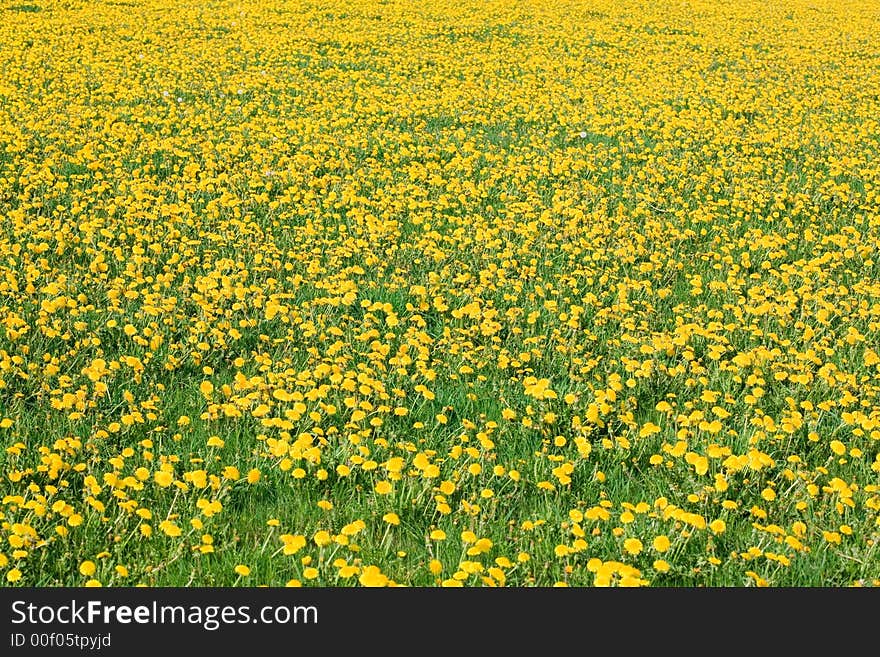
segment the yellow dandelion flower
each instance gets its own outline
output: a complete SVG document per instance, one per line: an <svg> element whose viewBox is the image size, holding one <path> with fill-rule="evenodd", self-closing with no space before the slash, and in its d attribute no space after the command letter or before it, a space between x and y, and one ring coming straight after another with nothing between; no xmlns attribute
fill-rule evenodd
<svg viewBox="0 0 880 657"><path fill-rule="evenodd" d="M661 431L660 427L653 423L649 422L644 424L641 428L639 432L639 438L646 438L658 433Z"/></svg>
<svg viewBox="0 0 880 657"><path fill-rule="evenodd" d="M170 537L177 537L181 535L181 530L177 524L169 520L165 520L159 523L159 529L165 534Z"/></svg>
<svg viewBox="0 0 880 657"><path fill-rule="evenodd" d="M663 535L659 535L654 538L652 542L652 546L654 550L661 553L665 552L669 549L671 544L670 540L667 536Z"/></svg>
<svg viewBox="0 0 880 657"><path fill-rule="evenodd" d="M383 587L388 585L389 580L387 576L381 573L381 570L376 566L372 565L364 567L359 578L361 584L366 587Z"/></svg>

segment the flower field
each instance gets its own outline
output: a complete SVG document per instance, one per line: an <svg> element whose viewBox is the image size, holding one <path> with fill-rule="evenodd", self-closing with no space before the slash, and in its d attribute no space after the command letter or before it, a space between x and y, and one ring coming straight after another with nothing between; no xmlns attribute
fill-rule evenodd
<svg viewBox="0 0 880 657"><path fill-rule="evenodd" d="M321 0L3 0L0 13L0 576L3 586L877 586L880 582L880 195L880 2L873 0L579 0Z"/></svg>

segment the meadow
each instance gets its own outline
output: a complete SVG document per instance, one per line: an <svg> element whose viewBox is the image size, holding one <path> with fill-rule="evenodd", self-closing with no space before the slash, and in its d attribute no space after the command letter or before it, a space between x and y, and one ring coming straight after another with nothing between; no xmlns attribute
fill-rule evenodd
<svg viewBox="0 0 880 657"><path fill-rule="evenodd" d="M880 572L880 15L877 0L559 0L276 0L3 0L0 17L0 583L12 586L878 586Z"/></svg>

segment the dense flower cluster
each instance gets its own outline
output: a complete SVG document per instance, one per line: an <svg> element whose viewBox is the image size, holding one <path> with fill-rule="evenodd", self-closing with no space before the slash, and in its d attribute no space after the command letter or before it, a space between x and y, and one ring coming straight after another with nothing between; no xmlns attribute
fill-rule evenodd
<svg viewBox="0 0 880 657"><path fill-rule="evenodd" d="M880 576L880 77L876 28L880 3L821 0L708 1L309 0L18 0L0 6L0 575L4 585L428 585L459 586L876 585Z"/></svg>

